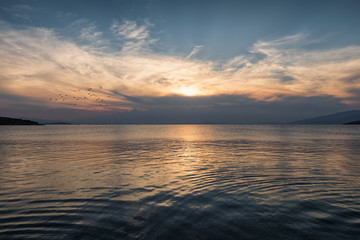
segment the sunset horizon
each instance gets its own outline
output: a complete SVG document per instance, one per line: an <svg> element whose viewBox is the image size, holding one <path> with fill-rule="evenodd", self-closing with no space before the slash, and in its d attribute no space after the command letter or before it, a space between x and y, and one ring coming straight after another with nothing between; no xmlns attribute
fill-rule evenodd
<svg viewBox="0 0 360 240"><path fill-rule="evenodd" d="M360 71L360 34L355 30L360 20L356 10L358 6L357 1L317 1L313 3L298 1L269 3L265 1L220 1L191 3L187 1L170 3L163 1L106 1L101 4L96 1L59 2L35 1L1 1L0 36L0 54L4 60L0 65L0 115L5 116L88 123L105 123L138 122L148 118L153 122L176 122L179 115L184 119L179 122L199 122L203 121L257 123L288 122L310 117L357 109L360 104Z"/></svg>
<svg viewBox="0 0 360 240"><path fill-rule="evenodd" d="M75 240L356 240L360 234L360 0L59 0L0 0L0 239Z"/></svg>

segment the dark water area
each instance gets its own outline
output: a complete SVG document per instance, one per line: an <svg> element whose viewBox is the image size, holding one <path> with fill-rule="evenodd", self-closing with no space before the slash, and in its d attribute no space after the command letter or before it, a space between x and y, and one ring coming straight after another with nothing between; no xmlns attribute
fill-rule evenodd
<svg viewBox="0 0 360 240"><path fill-rule="evenodd" d="M360 239L360 126L320 126L210 125L138 125L100 126L0 126L0 239L230 239Z"/></svg>

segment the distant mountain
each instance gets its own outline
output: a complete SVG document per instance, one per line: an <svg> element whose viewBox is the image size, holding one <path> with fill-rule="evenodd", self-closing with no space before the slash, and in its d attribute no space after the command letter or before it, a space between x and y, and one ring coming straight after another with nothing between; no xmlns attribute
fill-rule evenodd
<svg viewBox="0 0 360 240"><path fill-rule="evenodd" d="M13 118L4 117L0 117L0 125L40 125L40 124L34 121L28 120L19 119Z"/></svg>
<svg viewBox="0 0 360 240"><path fill-rule="evenodd" d="M321 116L313 118L300 120L299 121L291 122L291 124L343 124L352 122L357 121L360 119L360 110L351 110L353 111L349 111L336 113L329 115Z"/></svg>
<svg viewBox="0 0 360 240"><path fill-rule="evenodd" d="M31 120L40 123L38 124L49 125L70 125L71 123L60 121L62 120L48 120L35 118L31 118Z"/></svg>
<svg viewBox="0 0 360 240"><path fill-rule="evenodd" d="M356 121L350 122L344 123L346 124L350 124L348 125L355 124L359 124L360 126L360 120Z"/></svg>

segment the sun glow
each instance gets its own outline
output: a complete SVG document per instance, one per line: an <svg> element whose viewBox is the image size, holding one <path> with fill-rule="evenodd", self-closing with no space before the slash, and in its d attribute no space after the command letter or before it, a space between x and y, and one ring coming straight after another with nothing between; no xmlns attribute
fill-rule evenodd
<svg viewBox="0 0 360 240"><path fill-rule="evenodd" d="M181 94L187 96L192 96L199 95L200 93L196 88L192 87L184 87L180 89L179 92Z"/></svg>
<svg viewBox="0 0 360 240"><path fill-rule="evenodd" d="M5 105L17 104L28 98L31 104L52 108L101 109L112 111L130 111L134 109L147 109L148 105L138 101L136 97L172 97L176 95L184 97L210 97L218 95L231 96L238 95L253 99L267 102L280 100L292 96L304 97L331 96L340 100L345 104L358 104L359 98L356 89L360 89L360 81L356 81L359 75L360 55L360 46L351 46L335 49L317 51L301 50L289 47L301 40L301 35L286 37L271 41L253 43L253 52L248 55L240 55L224 62L206 61L191 58L201 47L197 47L187 58L165 55L150 51L148 45L138 46L148 34L146 26L133 29L131 24L126 23L119 31L128 27L130 35L123 37L133 49L125 49L117 53L107 52L100 54L95 46L83 47L57 36L56 32L50 29L38 28L30 28L23 30L15 30L0 21L0 55L7 60L0 62L0 108ZM252 61L252 54L264 54L262 61ZM149 50L151 54L139 54ZM234 104L230 97L228 104ZM6 97L6 104L2 102Z"/></svg>

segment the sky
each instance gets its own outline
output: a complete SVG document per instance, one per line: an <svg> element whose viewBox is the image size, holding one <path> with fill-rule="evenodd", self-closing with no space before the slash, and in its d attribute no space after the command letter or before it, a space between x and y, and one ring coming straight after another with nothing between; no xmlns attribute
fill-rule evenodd
<svg viewBox="0 0 360 240"><path fill-rule="evenodd" d="M281 1L254 0L250 1L234 0L195 1L139 0L126 1L104 0L100 1L36 0L0 0L0 116L96 124L131 123L199 123L204 122L227 123L284 123L296 120L360 108L360 1L343 0Z"/></svg>

